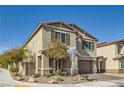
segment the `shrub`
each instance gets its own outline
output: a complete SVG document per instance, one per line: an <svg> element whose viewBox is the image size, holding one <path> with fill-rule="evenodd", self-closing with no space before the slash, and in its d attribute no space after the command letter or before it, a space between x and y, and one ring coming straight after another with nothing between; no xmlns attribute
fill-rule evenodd
<svg viewBox="0 0 124 93"><path fill-rule="evenodd" d="M85 80L89 81L93 81L93 79L92 78L88 78Z"/></svg>
<svg viewBox="0 0 124 93"><path fill-rule="evenodd" d="M12 72L18 72L18 68L11 67L10 70Z"/></svg>
<svg viewBox="0 0 124 93"><path fill-rule="evenodd" d="M34 73L34 78L37 78L41 76L40 73L36 73L35 75Z"/></svg>
<svg viewBox="0 0 124 93"><path fill-rule="evenodd" d="M63 71L61 75L63 76L67 76L68 75L67 71Z"/></svg>
<svg viewBox="0 0 124 93"><path fill-rule="evenodd" d="M52 73L48 73L44 74L44 76L48 78L52 76Z"/></svg>
<svg viewBox="0 0 124 93"><path fill-rule="evenodd" d="M90 76L86 75L83 77L87 79L87 78Z"/></svg>
<svg viewBox="0 0 124 93"><path fill-rule="evenodd" d="M63 74L61 70L57 70L56 73L56 75L62 76Z"/></svg>
<svg viewBox="0 0 124 93"><path fill-rule="evenodd" d="M64 79L60 77L57 77L56 80L60 82L64 81Z"/></svg>
<svg viewBox="0 0 124 93"><path fill-rule="evenodd" d="M14 76L20 76L20 74L16 73L15 72Z"/></svg>

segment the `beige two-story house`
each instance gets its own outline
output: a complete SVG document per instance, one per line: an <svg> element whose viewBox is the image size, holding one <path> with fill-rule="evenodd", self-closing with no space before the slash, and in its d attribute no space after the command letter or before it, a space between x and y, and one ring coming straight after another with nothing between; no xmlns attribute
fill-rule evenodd
<svg viewBox="0 0 124 93"><path fill-rule="evenodd" d="M120 39L122 40L118 40L110 42L106 42L100 43L97 45L97 49L98 63L98 72L102 72L100 71L104 72L117 73L119 73L124 72L124 39Z"/></svg>
<svg viewBox="0 0 124 93"><path fill-rule="evenodd" d="M44 56L44 51L48 49L53 39L55 38L59 39L61 43L62 43L67 47L69 55L70 55L70 60L67 60L67 62L60 62L59 65L59 69L66 71L70 74L72 73L72 72L76 74L79 73L91 73L96 72L96 59L97 61L96 54L96 45L97 39L93 36L81 28L74 24L67 24L62 21L55 21L51 22L44 22L39 24L34 31L29 37L22 48L27 49L31 51L32 55L34 55L35 58L33 62L28 61L20 62L19 71L24 75L31 75L35 73L39 73L42 75L44 75L46 73L52 73L52 70L56 70L56 64L55 62L51 62L53 61L45 55ZM72 53L72 52L76 51L76 55Z"/></svg>

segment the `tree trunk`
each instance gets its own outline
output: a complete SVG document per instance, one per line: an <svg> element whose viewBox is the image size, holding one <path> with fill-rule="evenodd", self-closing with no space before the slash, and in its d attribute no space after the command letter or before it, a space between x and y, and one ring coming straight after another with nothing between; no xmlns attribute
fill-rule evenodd
<svg viewBox="0 0 124 93"><path fill-rule="evenodd" d="M57 62L57 75L59 75L58 71L59 73L59 60L55 61Z"/></svg>
<svg viewBox="0 0 124 93"><path fill-rule="evenodd" d="M56 62L53 58L53 74L57 73L55 72L56 68Z"/></svg>
<svg viewBox="0 0 124 93"><path fill-rule="evenodd" d="M19 63L15 62L16 73L18 73L18 64Z"/></svg>

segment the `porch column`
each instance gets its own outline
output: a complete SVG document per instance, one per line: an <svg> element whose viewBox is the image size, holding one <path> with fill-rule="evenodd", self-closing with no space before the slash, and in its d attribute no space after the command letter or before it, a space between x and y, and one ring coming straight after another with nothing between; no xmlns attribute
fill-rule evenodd
<svg viewBox="0 0 124 93"><path fill-rule="evenodd" d="M93 60L92 63L92 71L93 73L97 73L97 71L96 60Z"/></svg>
<svg viewBox="0 0 124 93"><path fill-rule="evenodd" d="M98 60L98 70L99 74L101 72L100 69L101 69L100 66L100 62L102 62Z"/></svg>
<svg viewBox="0 0 124 93"><path fill-rule="evenodd" d="M23 65L22 75L27 75L27 62L24 62Z"/></svg>
<svg viewBox="0 0 124 93"><path fill-rule="evenodd" d="M11 65L8 64L8 69L10 72Z"/></svg>
<svg viewBox="0 0 124 93"><path fill-rule="evenodd" d="M41 75L44 75L50 72L49 65L49 58L44 55L42 55L42 64L41 71Z"/></svg>
<svg viewBox="0 0 124 93"><path fill-rule="evenodd" d="M76 56L75 67L75 74L78 74L78 69L79 71L78 66L78 58Z"/></svg>
<svg viewBox="0 0 124 93"><path fill-rule="evenodd" d="M43 59L44 55L41 55L41 74L43 77L44 71L43 73L44 69L44 64L43 66L44 62L44 57Z"/></svg>
<svg viewBox="0 0 124 93"><path fill-rule="evenodd" d="M38 57L36 55L36 62L35 69L36 67L35 72L36 73L38 73Z"/></svg>
<svg viewBox="0 0 124 93"><path fill-rule="evenodd" d="M19 73L21 73L23 69L22 64L22 62L19 62Z"/></svg>
<svg viewBox="0 0 124 93"><path fill-rule="evenodd" d="M72 56L71 65L70 71L72 75L77 74L78 74L78 58L77 57L73 58Z"/></svg>
<svg viewBox="0 0 124 93"><path fill-rule="evenodd" d="M53 74L55 74L56 67L56 63L54 59L53 64L53 69L52 67L53 71Z"/></svg>

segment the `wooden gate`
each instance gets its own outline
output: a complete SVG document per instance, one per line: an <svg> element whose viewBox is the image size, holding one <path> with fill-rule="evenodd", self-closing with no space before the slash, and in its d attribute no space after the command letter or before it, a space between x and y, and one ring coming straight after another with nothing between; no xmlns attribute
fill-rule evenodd
<svg viewBox="0 0 124 93"><path fill-rule="evenodd" d="M35 73L35 63L31 62L32 63L28 63L27 68L28 68L27 71L27 75L34 75Z"/></svg>

